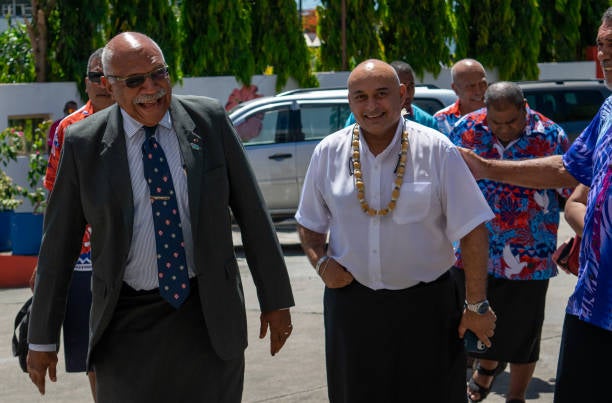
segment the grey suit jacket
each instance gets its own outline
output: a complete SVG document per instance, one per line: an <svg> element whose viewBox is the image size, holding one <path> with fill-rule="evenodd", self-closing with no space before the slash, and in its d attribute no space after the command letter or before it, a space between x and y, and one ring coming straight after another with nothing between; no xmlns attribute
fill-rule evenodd
<svg viewBox="0 0 612 403"><path fill-rule="evenodd" d="M208 98L173 96L170 111L187 172L189 208L193 235L195 270L199 284L201 304L213 348L222 359L236 358L247 347L246 320L243 291L233 247L230 209L241 229L247 261L255 283L262 312L293 306L294 302L284 259L265 205L242 147L224 110L217 101ZM122 119L119 107L114 105L67 129L55 186L50 196L46 213L29 328L29 342L36 344L58 343L65 309L68 286L79 251L86 223L92 226L91 242L93 267L89 351L90 355L111 320L118 300L132 236L133 220L133 201Z"/></svg>

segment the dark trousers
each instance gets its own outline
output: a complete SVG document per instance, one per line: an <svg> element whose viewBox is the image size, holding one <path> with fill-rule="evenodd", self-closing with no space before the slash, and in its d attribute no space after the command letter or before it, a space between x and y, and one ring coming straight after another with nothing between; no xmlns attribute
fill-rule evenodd
<svg viewBox="0 0 612 403"><path fill-rule="evenodd" d="M112 321L99 344L94 349L92 360L97 379L97 403L143 403L240 402L243 388L244 370L244 355L228 361L220 359L212 349L202 311L196 282L192 281L190 295L181 307L176 310L160 297L158 292L137 292L125 285Z"/></svg>
<svg viewBox="0 0 612 403"><path fill-rule="evenodd" d="M445 274L436 281L402 290L372 290L354 281L349 286L338 289L326 289L324 295L324 311L328 389L329 398L331 403L386 402L411 402L446 403L466 401L465 377L465 351L457 333L462 307L458 299L455 286L449 275Z"/></svg>
<svg viewBox="0 0 612 403"><path fill-rule="evenodd" d="M610 364L612 360L612 332L585 322L572 315L566 314L564 322L556 379L554 403L575 403L579 402L600 403L612 403L612 396L610 392Z"/></svg>

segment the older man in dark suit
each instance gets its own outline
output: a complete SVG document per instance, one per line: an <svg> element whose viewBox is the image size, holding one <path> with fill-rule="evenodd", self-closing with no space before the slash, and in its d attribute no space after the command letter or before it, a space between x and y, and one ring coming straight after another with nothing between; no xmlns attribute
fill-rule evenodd
<svg viewBox="0 0 612 403"><path fill-rule="evenodd" d="M262 312L260 338L270 329L272 355L280 350L292 330L289 308L294 302L283 257L264 203L240 143L221 105L208 98L172 96L168 72L161 49L153 40L143 34L128 32L117 35L106 45L102 58L105 84L118 104L68 128L56 183L47 210L30 323L28 369L32 380L43 394L47 370L52 381L56 380L57 345L73 263L78 255L81 238L87 223L92 226L92 303L88 365L96 371L98 384L97 396L99 402L237 402L241 401L247 333L243 291L232 243L230 209L241 228L247 261L254 279Z"/></svg>

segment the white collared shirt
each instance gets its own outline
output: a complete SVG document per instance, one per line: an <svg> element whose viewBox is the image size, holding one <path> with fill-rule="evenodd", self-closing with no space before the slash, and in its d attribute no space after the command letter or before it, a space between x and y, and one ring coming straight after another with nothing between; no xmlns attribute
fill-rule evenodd
<svg viewBox="0 0 612 403"><path fill-rule="evenodd" d="M361 168L364 180L366 201L373 209L381 209L388 205L396 176L395 171L401 147L401 133L405 124L409 134L409 144L406 170L396 208L388 215L371 217L362 211L349 165L352 152L352 125L324 138L314 151L306 176L296 219L300 225L318 233L329 233L329 255L341 264L362 284L372 289L404 289L422 282L432 281L448 270L455 260L452 242L460 239L480 224L494 217L476 182L455 146L441 133L414 122L401 119L392 142L382 153L374 157L360 134L360 152Z"/></svg>
<svg viewBox="0 0 612 403"><path fill-rule="evenodd" d="M144 130L141 124L128 115L125 111L121 109L125 134L134 208L133 234L125 272L123 280L135 290L150 290L158 287L158 272L156 254L156 244L153 220L151 208L149 188L144 176L142 157L142 144L145 138ZM188 268L190 277L194 276L193 244L189 209L186 172L184 168L178 139L173 127L170 114L167 112L158 124L155 138L164 151L171 173L177 199L181 221Z"/></svg>

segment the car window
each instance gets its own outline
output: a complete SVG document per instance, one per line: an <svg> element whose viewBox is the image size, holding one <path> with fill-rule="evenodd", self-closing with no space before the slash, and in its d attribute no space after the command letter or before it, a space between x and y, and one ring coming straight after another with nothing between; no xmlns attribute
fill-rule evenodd
<svg viewBox="0 0 612 403"><path fill-rule="evenodd" d="M301 112L301 126L302 140L319 140L332 133L344 127L347 118L350 113L350 109L347 103L326 104L302 104L300 108Z"/></svg>
<svg viewBox="0 0 612 403"><path fill-rule="evenodd" d="M248 116L242 121L238 123L235 127L239 137L246 146L265 144L283 143L289 141L289 120L290 112L288 107L274 109L262 110L256 112Z"/></svg>
<svg viewBox="0 0 612 403"><path fill-rule="evenodd" d="M566 115L566 120L591 120L595 115L603 102L603 95L598 91L582 91L578 92L566 92L564 95L565 103L567 108Z"/></svg>
<svg viewBox="0 0 612 403"><path fill-rule="evenodd" d="M597 112L605 97L599 91L593 90L568 90L566 91L542 92L526 93L526 98L530 107L556 122L557 123L562 123L570 121L578 121L591 120Z"/></svg>

